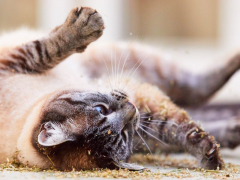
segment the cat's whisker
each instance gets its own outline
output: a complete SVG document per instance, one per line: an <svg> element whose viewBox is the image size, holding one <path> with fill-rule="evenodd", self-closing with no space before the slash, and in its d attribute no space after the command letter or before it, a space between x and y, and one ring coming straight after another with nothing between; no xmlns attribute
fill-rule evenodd
<svg viewBox="0 0 240 180"><path fill-rule="evenodd" d="M156 122L165 123L169 123L170 125L170 123L175 125L178 126L178 124L172 121L158 120L151 120L146 122L154 122L158 123ZM147 121L142 121L145 122Z"/></svg>
<svg viewBox="0 0 240 180"><path fill-rule="evenodd" d="M120 79L122 79L122 77L125 65L128 59L130 54L131 54L131 49L129 49L126 56L121 70L121 74ZM121 87L120 87L121 89L123 88Z"/></svg>
<svg viewBox="0 0 240 180"><path fill-rule="evenodd" d="M108 78L109 84L111 88L112 92L113 90L113 89L110 79L110 74L105 60L102 54L101 53L101 57L104 62L106 70L107 70Z"/></svg>
<svg viewBox="0 0 240 180"><path fill-rule="evenodd" d="M139 139L139 140L135 145L133 148L134 149L136 149L137 145L141 142L141 139Z"/></svg>
<svg viewBox="0 0 240 180"><path fill-rule="evenodd" d="M128 53L124 61L121 72L121 79L122 77L122 76L124 69L126 61L131 53L133 49L134 48L129 47L131 48L128 48ZM128 83L129 80L128 79L127 77L126 81L123 81L123 86L127 85L125 84ZM130 47L132 45L129 43L130 39L127 44L129 44ZM124 91L124 87L122 87L123 92ZM130 71L134 68L136 64L134 66ZM133 42L134 44L134 41Z"/></svg>
<svg viewBox="0 0 240 180"><path fill-rule="evenodd" d="M144 113L140 113L140 115L148 114L152 112L142 112Z"/></svg>
<svg viewBox="0 0 240 180"><path fill-rule="evenodd" d="M141 123L152 124L156 125L160 125L162 124L151 122L143 122Z"/></svg>
<svg viewBox="0 0 240 180"><path fill-rule="evenodd" d="M143 62L149 57L149 55L146 56L140 63L138 62L134 65L134 67L131 69L131 71L129 72L129 75L127 76L127 78L131 79L137 70L139 69L140 66L142 65ZM130 75L130 73L135 68L135 69L132 74ZM135 68L135 65L137 65L139 63L139 65ZM123 88L123 91L126 86ZM130 75L130 76L129 75Z"/></svg>
<svg viewBox="0 0 240 180"><path fill-rule="evenodd" d="M111 67L113 80L113 88L114 90L116 86L115 85L114 69L113 58L113 51L111 48Z"/></svg>
<svg viewBox="0 0 240 180"><path fill-rule="evenodd" d="M150 120L148 119L154 116L146 116L140 115L141 119L147 119Z"/></svg>
<svg viewBox="0 0 240 180"><path fill-rule="evenodd" d="M129 47L127 51L125 59L121 69L121 74L120 79L122 79L123 72L127 61L129 57L132 52L132 48L130 47ZM130 45L128 46L131 46L130 40L126 43ZM124 85L124 81L123 80L121 85ZM122 86L121 89L123 90ZM132 43L134 43L133 41Z"/></svg>
<svg viewBox="0 0 240 180"><path fill-rule="evenodd" d="M116 89L118 85L117 76L117 53L115 48L115 53L114 54L115 56L114 61L115 75L115 87Z"/></svg>
<svg viewBox="0 0 240 180"><path fill-rule="evenodd" d="M136 89L139 88L139 84L136 85L132 84L134 85L129 86L131 87L125 86L128 87L127 92L135 92ZM129 82L130 82L130 81L129 80Z"/></svg>
<svg viewBox="0 0 240 180"><path fill-rule="evenodd" d="M140 126L138 127L145 132L147 134L158 141L163 144L167 147L168 147L168 145L153 135L147 131L145 130Z"/></svg>
<svg viewBox="0 0 240 180"><path fill-rule="evenodd" d="M128 49L127 54L124 60L124 62L122 66L122 68L120 68L120 64L122 61L122 57L124 53L124 50L122 50L121 55L118 62L119 62L118 65L118 70L120 82L119 83L118 89L121 89L121 85L122 81L121 82L122 78L122 75L124 70L125 64L127 60L129 55L130 55L131 49ZM130 40L126 43L128 44Z"/></svg>
<svg viewBox="0 0 240 180"><path fill-rule="evenodd" d="M141 142L141 139L139 139L139 141L134 145L133 149L136 149L137 145Z"/></svg>
<svg viewBox="0 0 240 180"><path fill-rule="evenodd" d="M119 72L120 73L119 71L120 65L122 59L123 51L122 51L118 61L118 65L117 69L118 75L118 89L120 89L120 86L121 80Z"/></svg>
<svg viewBox="0 0 240 180"><path fill-rule="evenodd" d="M152 124L157 125L161 125L161 123L155 122L147 122L144 121L140 123ZM173 124L175 123L167 122L167 124Z"/></svg>
<svg viewBox="0 0 240 180"><path fill-rule="evenodd" d="M130 82L131 80L129 77L131 73L137 64L139 62L135 63L135 64L128 73L126 80L124 84L123 89L124 91L125 87L129 84L129 80Z"/></svg>
<svg viewBox="0 0 240 180"><path fill-rule="evenodd" d="M123 91L130 92L131 92L138 88L139 86L139 84L134 84L132 81L132 79L127 79L126 83L125 81L125 87L124 85ZM125 89L126 88L128 89Z"/></svg>
<svg viewBox="0 0 240 180"><path fill-rule="evenodd" d="M142 140L148 149L152 156L152 152L145 140L144 140L138 131L136 131L141 140Z"/></svg>
<svg viewBox="0 0 240 180"><path fill-rule="evenodd" d="M123 64L123 60L124 50L122 50L121 55L119 59L118 68L118 72L119 84L118 88L121 89L121 85L123 81L122 76L122 71L121 73L122 70L121 65Z"/></svg>
<svg viewBox="0 0 240 180"><path fill-rule="evenodd" d="M114 68L113 66L114 70L114 77L115 89L117 86L117 82L116 78L117 80L116 75L117 77L116 68L116 50L113 49L114 54L113 55L113 59L114 65L113 63Z"/></svg>
<svg viewBox="0 0 240 180"><path fill-rule="evenodd" d="M150 114L152 115L148 115L152 117L157 115L161 113L162 112L150 113L152 112L147 112L139 115Z"/></svg>
<svg viewBox="0 0 240 180"><path fill-rule="evenodd" d="M142 127L144 127L151 130L156 133L163 137L164 135L160 133L154 129L142 124L139 125Z"/></svg>
<svg viewBox="0 0 240 180"><path fill-rule="evenodd" d="M153 117L161 113L161 112L152 113L149 111L150 112L140 113L140 117L143 115L150 114L146 117Z"/></svg>
<svg viewBox="0 0 240 180"><path fill-rule="evenodd" d="M152 118L153 116L155 116L154 114L152 114L150 112L142 113L142 114L140 114L140 116L141 118ZM146 115L145 117L144 115ZM143 117L144 116L144 117Z"/></svg>
<svg viewBox="0 0 240 180"><path fill-rule="evenodd" d="M112 56L112 49L111 51L110 61L111 67L111 77L113 77L113 69ZM114 87L114 81L113 83L113 89Z"/></svg>
<svg viewBox="0 0 240 180"><path fill-rule="evenodd" d="M133 85L129 87L128 91L131 92L136 90L139 86L140 85Z"/></svg>

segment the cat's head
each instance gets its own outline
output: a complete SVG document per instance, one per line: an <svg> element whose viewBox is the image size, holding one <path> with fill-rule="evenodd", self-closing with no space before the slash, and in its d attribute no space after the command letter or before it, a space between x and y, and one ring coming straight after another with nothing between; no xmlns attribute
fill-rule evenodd
<svg viewBox="0 0 240 180"><path fill-rule="evenodd" d="M55 166L61 169L68 170L73 168L78 169L87 169L96 167L107 168L113 168L117 167L138 170L142 168L142 167L125 163L129 158L131 153L134 133L139 119L139 113L136 107L128 100L128 97L123 91L115 90L108 94L95 92L66 91L56 95L47 102L44 107L41 116L39 131L35 133L35 140L40 151L49 158Z"/></svg>

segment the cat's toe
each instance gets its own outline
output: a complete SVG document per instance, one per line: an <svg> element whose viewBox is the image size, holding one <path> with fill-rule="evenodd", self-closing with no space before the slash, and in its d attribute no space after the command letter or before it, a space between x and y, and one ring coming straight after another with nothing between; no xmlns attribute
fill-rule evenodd
<svg viewBox="0 0 240 180"><path fill-rule="evenodd" d="M90 8L84 7L81 8L81 9L75 12L76 16L78 15L77 19L75 20L74 24L77 28L80 34L84 36L89 36L89 35L93 36L98 37L101 35L104 28L104 23L100 14L95 10Z"/></svg>
<svg viewBox="0 0 240 180"><path fill-rule="evenodd" d="M65 24L70 25L71 25L76 21L79 16L79 15L81 12L81 7L80 10L77 6L76 8L73 8L68 15L67 20L66 18Z"/></svg>

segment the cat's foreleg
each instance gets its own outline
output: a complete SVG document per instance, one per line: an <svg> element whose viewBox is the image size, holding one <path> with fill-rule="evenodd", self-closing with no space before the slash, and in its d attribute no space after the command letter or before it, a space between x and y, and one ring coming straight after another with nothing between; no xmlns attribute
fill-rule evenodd
<svg viewBox="0 0 240 180"><path fill-rule="evenodd" d="M157 121L149 119L148 122L149 123L148 127L151 127L151 123L156 128L161 135L157 137L162 141L171 147L172 146L177 146L179 150L184 150L196 157L199 165L200 166L207 169L212 169L223 168L224 164L219 154L219 145L215 140L213 136L211 136L195 123L193 122L184 110L178 107L170 101L170 99L165 95L156 87L152 86L148 84L141 84L138 88L135 94L136 105L142 113L147 108L148 113L154 115L154 119L160 119L159 123L157 125ZM144 129L145 125L144 127L140 122L139 128Z"/></svg>
<svg viewBox="0 0 240 180"><path fill-rule="evenodd" d="M13 73L41 73L48 70L52 68L58 64L63 60L70 55L75 52L83 52L86 47L92 42L98 39L103 33L104 25L102 18L96 10L90 8L82 7L73 9L69 14L65 22L60 26L56 28L47 36L41 39L33 41L11 49L3 54L0 55L0 74Z"/></svg>

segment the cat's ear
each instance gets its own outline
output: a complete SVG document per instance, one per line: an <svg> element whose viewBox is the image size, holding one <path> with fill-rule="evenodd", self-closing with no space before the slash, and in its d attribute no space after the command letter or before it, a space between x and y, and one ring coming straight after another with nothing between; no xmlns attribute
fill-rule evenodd
<svg viewBox="0 0 240 180"><path fill-rule="evenodd" d="M113 161L113 163L117 168L126 169L134 171L139 171L145 169L145 167L135 164L128 163L122 162L117 162Z"/></svg>
<svg viewBox="0 0 240 180"><path fill-rule="evenodd" d="M40 132L38 136L38 142L40 145L47 146L52 146L60 144L67 141L73 141L75 140L74 136L70 135L64 128L61 124L57 123L48 122L41 124Z"/></svg>

